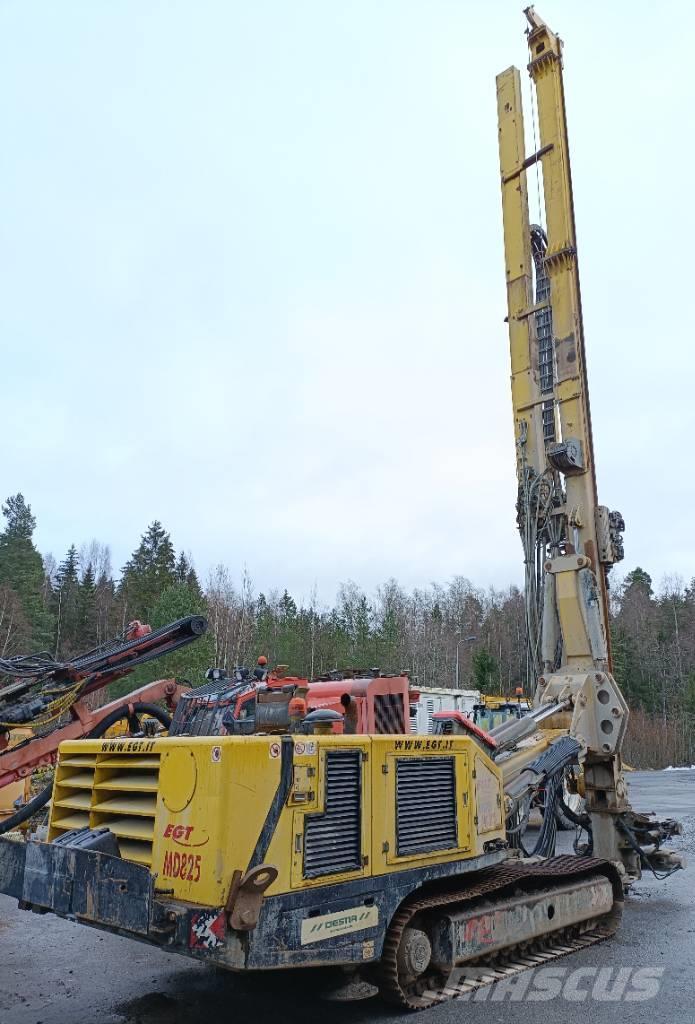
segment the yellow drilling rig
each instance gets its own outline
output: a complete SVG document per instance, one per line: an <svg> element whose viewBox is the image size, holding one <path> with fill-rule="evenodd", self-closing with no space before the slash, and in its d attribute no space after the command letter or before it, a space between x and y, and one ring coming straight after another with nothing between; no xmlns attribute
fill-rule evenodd
<svg viewBox="0 0 695 1024"><path fill-rule="evenodd" d="M333 966L344 968L344 994L374 994L409 1009L420 1009L608 937L618 925L625 890L645 865L668 873L680 865L661 845L679 826L639 816L629 806L620 760L629 711L611 673L605 573L621 555L621 518L597 503L563 89L561 40L528 8L529 70L537 100L541 146L526 156L519 70L511 68L497 77L501 178L519 499L518 516L526 563L529 654L538 678L533 711L486 733L456 713L439 718L436 735L330 735L323 721L294 724L282 717L282 701L276 698L267 734L246 736L194 735L67 742L60 747L47 842L0 842L0 888L30 910L47 911L237 971ZM568 764L583 765L590 855L555 857L553 802ZM542 787L548 808L531 858L515 840L524 802ZM529 224L527 172L541 162L546 229ZM517 744L540 730L540 739L525 748Z"/></svg>

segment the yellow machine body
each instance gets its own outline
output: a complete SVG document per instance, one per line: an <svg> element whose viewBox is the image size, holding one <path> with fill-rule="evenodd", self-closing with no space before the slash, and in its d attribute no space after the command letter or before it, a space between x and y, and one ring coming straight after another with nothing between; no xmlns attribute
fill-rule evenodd
<svg viewBox="0 0 695 1024"><path fill-rule="evenodd" d="M403 941L423 973L429 965L444 978L455 964L485 956L491 944L518 950L547 931L547 900L557 912L556 930L614 918L614 902L622 893L618 876L600 862L577 860L577 866L525 864L510 852L506 834L503 769L488 756L486 743L470 735L284 735L225 737L114 738L66 743L60 747L47 843L9 844L0 849L23 905L43 909L237 971L342 965L354 979L365 966L372 981L356 981L411 1009L424 1005L396 951Z"/></svg>
<svg viewBox="0 0 695 1024"><path fill-rule="evenodd" d="M102 740L65 743L60 749L50 821L49 842L72 829L108 827L118 839L122 858L149 867L156 887L176 899L213 907L226 904L235 871L246 871L280 789L283 772L289 773L285 795L262 861L277 868L278 875L267 891L267 897L416 868L441 865L481 857L495 840L504 840L502 773L473 740L465 737L329 736L284 738L293 748L283 758L283 738L269 736ZM354 860L350 870L325 873L305 870L307 822L326 814L328 756L353 751L358 769L359 865ZM419 770L423 775L419 826L426 827L429 805L435 794L426 792L439 767L451 782L452 803L446 825L433 821L433 849L402 853L399 848L398 772L404 761L410 762L410 815L416 811ZM437 835L449 840L447 848L436 848ZM352 843L355 837L343 835L337 842ZM353 798L347 791L341 795L346 802Z"/></svg>

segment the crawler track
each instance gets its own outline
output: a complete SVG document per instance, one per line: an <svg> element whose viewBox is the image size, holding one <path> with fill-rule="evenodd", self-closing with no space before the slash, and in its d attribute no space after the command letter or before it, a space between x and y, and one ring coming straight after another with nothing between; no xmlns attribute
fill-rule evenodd
<svg viewBox="0 0 695 1024"><path fill-rule="evenodd" d="M386 937L379 973L380 994L388 1001L408 1010L418 1010L465 995L481 987L503 980L600 941L614 934L620 922L623 898L622 883L616 868L608 862L592 858L562 856L534 864L510 862L477 874L466 887L441 887L416 894L405 902L394 917ZM454 983L432 968L411 984L403 984L399 978L397 955L404 930L418 913L440 907L470 909L481 903L522 891L534 895L554 885L600 876L607 878L613 885L614 903L612 911L601 918L547 933L538 939L495 952L489 959L479 958L461 965L466 976Z"/></svg>

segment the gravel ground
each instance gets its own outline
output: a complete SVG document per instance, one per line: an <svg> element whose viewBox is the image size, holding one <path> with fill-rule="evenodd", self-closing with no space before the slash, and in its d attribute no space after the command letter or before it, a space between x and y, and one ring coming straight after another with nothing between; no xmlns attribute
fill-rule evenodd
<svg viewBox="0 0 695 1024"><path fill-rule="evenodd" d="M417 1019L425 1024L448 1024L453 1021L547 1023L549 1014L558 1015L564 1024L607 1024L619 1015L621 1024L669 1024L693 1020L693 978L695 970L695 889L692 870L681 871L663 883L645 877L628 902L620 933L612 940L556 961L554 980L528 971L526 992L493 986L480 1001L454 1001L414 1017L397 1014L375 1000L350 1004L327 1004L316 999L314 975L295 971L290 979L266 976L261 980L242 979L134 942L47 916L36 916L17 910L15 901L0 895L0 1023L5 1024L210 1024L214 1021L242 1021L325 1022L328 1015L334 1024L358 1024L370 1020L391 1022ZM695 771L635 773L629 776L633 806L681 819L687 832L673 846L694 860L695 848Z"/></svg>

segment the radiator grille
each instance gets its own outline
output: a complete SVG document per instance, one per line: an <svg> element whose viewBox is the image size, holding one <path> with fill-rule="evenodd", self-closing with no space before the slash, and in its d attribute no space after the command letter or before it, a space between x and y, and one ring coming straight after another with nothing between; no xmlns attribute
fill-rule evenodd
<svg viewBox="0 0 695 1024"><path fill-rule="evenodd" d="M357 870L361 867L361 751L330 751L326 754L325 771L326 776L324 813L306 816L304 838L304 877L308 878Z"/></svg>
<svg viewBox="0 0 695 1024"><path fill-rule="evenodd" d="M398 856L457 848L455 765L453 757L431 757L427 758L397 758L396 771L397 850Z"/></svg>
<svg viewBox="0 0 695 1024"><path fill-rule="evenodd" d="M72 755L60 760L57 772L49 835L49 841L74 828L88 827L92 828L107 827L118 839L121 856L125 859L148 865L152 863L152 849L159 777L159 755L154 753L129 755L110 753L95 755Z"/></svg>
<svg viewBox="0 0 695 1024"><path fill-rule="evenodd" d="M375 729L377 734L403 734L405 730L405 717L403 696L399 694L383 694L374 696Z"/></svg>

